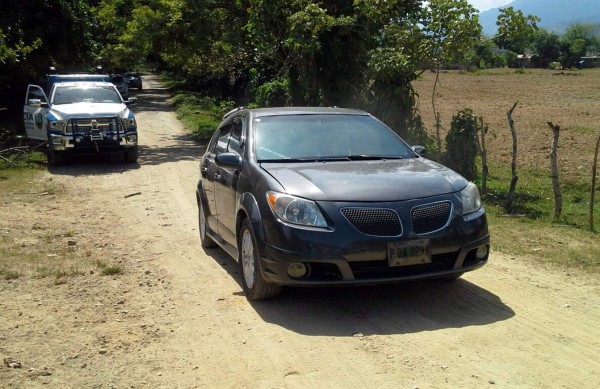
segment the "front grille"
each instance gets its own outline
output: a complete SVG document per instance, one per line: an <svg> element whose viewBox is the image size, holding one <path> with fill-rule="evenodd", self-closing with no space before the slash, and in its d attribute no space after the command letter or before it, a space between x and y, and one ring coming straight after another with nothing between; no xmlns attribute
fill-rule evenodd
<svg viewBox="0 0 600 389"><path fill-rule="evenodd" d="M421 234L430 233L441 229L446 226L451 216L452 204L450 201L444 201L442 202L432 203L430 204L418 206L412 209L411 213L411 217L414 233Z"/></svg>
<svg viewBox="0 0 600 389"><path fill-rule="evenodd" d="M375 261L348 262L356 280L375 279L405 277L413 276L451 270L458 257L458 251L451 253L432 255L432 262L427 264L420 264L408 266L404 266L390 267L387 260Z"/></svg>
<svg viewBox="0 0 600 389"><path fill-rule="evenodd" d="M368 208L345 208L340 211L346 218L356 229L365 234L377 236L401 236L403 231L399 216L395 211L390 209Z"/></svg>
<svg viewBox="0 0 600 389"><path fill-rule="evenodd" d="M88 136L97 136L99 133L105 136L110 133L117 133L120 131L119 120L117 117L104 117L100 118L72 118L69 123L69 129L73 135Z"/></svg>

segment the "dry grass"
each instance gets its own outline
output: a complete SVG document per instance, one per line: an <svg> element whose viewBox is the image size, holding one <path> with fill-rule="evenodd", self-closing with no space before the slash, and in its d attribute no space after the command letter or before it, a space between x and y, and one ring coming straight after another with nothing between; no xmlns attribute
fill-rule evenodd
<svg viewBox="0 0 600 389"><path fill-rule="evenodd" d="M550 166L549 155L552 133L546 122L551 122L560 126L562 131L559 143L559 162L562 176L581 180L591 174L595 141L600 133L600 68L563 73L550 70L535 69L527 70L522 74L512 69L497 69L470 73L451 71L441 73L436 95L436 102L445 130L449 128L452 116L464 108L470 108L478 115L483 116L485 122L489 123L491 135L488 139L489 158L495 162L510 163L512 142L506 114L515 102L519 103L513 115L518 136L518 165L525 168ZM425 125L433 130L435 121L431 105L431 98L435 73L427 72L412 84L420 97L419 106Z"/></svg>
<svg viewBox="0 0 600 389"><path fill-rule="evenodd" d="M33 278L54 278L58 284L66 278L90 273L100 269L101 274L114 275L122 271L112 258L107 259L103 258L103 253L81 237L79 232L88 228L81 225L72 225L72 217L66 217L65 212L71 213L69 206L64 206L70 195L64 187L56 185L48 174L39 170L0 170L2 186L0 192L0 259L0 278L15 279L22 277Z"/></svg>

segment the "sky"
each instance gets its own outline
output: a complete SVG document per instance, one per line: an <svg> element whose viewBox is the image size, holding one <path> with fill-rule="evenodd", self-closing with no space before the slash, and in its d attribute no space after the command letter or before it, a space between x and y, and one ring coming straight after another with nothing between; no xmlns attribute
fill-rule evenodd
<svg viewBox="0 0 600 389"><path fill-rule="evenodd" d="M496 8L507 4L513 1L514 0L468 0L470 4L481 12L485 11L492 8Z"/></svg>

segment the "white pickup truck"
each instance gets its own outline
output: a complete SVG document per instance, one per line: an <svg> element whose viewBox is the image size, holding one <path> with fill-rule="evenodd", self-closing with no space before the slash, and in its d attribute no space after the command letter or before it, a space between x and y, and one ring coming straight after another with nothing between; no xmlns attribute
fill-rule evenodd
<svg viewBox="0 0 600 389"><path fill-rule="evenodd" d="M53 84L47 96L42 87L35 85L28 86L24 108L24 120L26 133L29 139L48 143L48 162L52 165L63 164L65 156L72 153L107 152L121 151L124 155L125 161L129 163L138 162L138 143L137 124L133 113L129 110L128 105L135 103L135 97L125 101L112 83L99 81L73 81L59 82Z"/></svg>

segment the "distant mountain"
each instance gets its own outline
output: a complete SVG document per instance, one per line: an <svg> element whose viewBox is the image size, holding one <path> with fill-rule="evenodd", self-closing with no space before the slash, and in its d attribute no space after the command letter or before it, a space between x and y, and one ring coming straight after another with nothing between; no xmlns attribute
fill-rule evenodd
<svg viewBox="0 0 600 389"><path fill-rule="evenodd" d="M560 34L569 26L574 23L581 23L600 24L600 0L514 0L514 1L500 8L512 7L517 10L521 10L525 16L530 14L541 18L540 27ZM491 36L495 34L497 30L496 21L499 14L499 7L480 13L479 18L484 34Z"/></svg>

